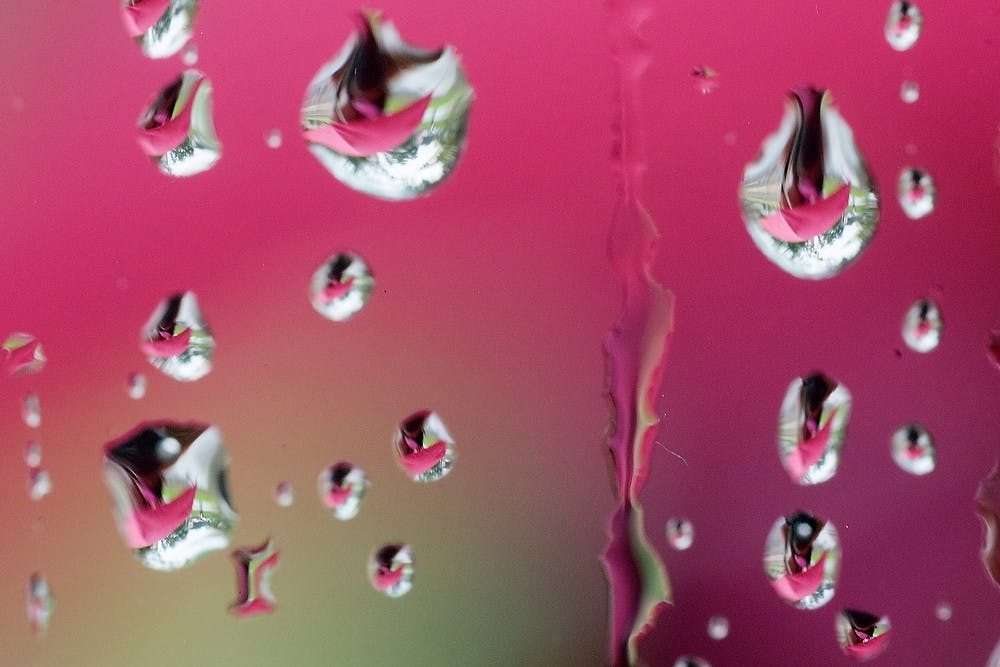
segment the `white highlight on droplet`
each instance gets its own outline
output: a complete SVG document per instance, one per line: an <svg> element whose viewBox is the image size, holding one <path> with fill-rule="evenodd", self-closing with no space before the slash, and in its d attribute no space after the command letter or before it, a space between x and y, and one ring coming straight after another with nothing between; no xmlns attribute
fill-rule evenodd
<svg viewBox="0 0 1000 667"><path fill-rule="evenodd" d="M936 617L941 621L947 621L951 619L953 611L951 605L946 601L941 601L936 605L935 612Z"/></svg>
<svg viewBox="0 0 1000 667"><path fill-rule="evenodd" d="M265 141L267 146L272 149L277 149L281 147L283 140L281 131L277 128L273 128L265 135Z"/></svg>
<svg viewBox="0 0 1000 667"><path fill-rule="evenodd" d="M710 618L707 625L707 633L709 637L715 640L720 641L726 638L729 633L729 621L725 616L717 615Z"/></svg>

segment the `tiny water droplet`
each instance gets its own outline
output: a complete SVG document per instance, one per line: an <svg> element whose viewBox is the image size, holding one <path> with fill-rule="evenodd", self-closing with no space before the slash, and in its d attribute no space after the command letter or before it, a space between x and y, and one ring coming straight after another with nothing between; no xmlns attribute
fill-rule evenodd
<svg viewBox="0 0 1000 667"><path fill-rule="evenodd" d="M692 546L694 537L694 530L692 522L685 518L669 518L666 524L666 536L668 544L674 549L678 551L682 551L686 550Z"/></svg>
<svg viewBox="0 0 1000 667"><path fill-rule="evenodd" d="M455 443L439 416L431 410L422 410L411 415L402 421L394 439L394 446L399 464L413 481L422 482L433 482L441 479L451 472L456 455Z"/></svg>
<svg viewBox="0 0 1000 667"><path fill-rule="evenodd" d="M711 667L710 663L705 659L699 656L689 654L678 657L672 667Z"/></svg>
<svg viewBox="0 0 1000 667"><path fill-rule="evenodd" d="M904 0L900 0L891 5L887 18L884 32L886 40L891 47L898 51L905 51L912 47L920 36L923 20L922 13L914 3Z"/></svg>
<svg viewBox="0 0 1000 667"><path fill-rule="evenodd" d="M367 263L357 254L345 251L334 254L314 272L310 285L310 301L315 310L331 321L345 321L361 310L367 302L375 286L375 282Z"/></svg>
<svg viewBox="0 0 1000 667"><path fill-rule="evenodd" d="M39 397L33 393L28 393L22 397L21 414L23 422L30 428L38 428L41 423L41 409Z"/></svg>
<svg viewBox="0 0 1000 667"><path fill-rule="evenodd" d="M900 97L903 102L909 104L915 103L919 98L920 92L918 83L913 81L905 81L901 84L900 93Z"/></svg>
<svg viewBox="0 0 1000 667"><path fill-rule="evenodd" d="M935 608L935 616L941 621L949 621L952 617L953 612L950 604L945 601L940 601Z"/></svg>
<svg viewBox="0 0 1000 667"><path fill-rule="evenodd" d="M915 156L918 151L917 145L910 143L909 142L904 148L904 152L909 156Z"/></svg>
<svg viewBox="0 0 1000 667"><path fill-rule="evenodd" d="M290 482L282 481L276 485L274 492L274 498L277 505L281 507L288 507L292 505L294 501L294 490Z"/></svg>
<svg viewBox="0 0 1000 667"><path fill-rule="evenodd" d="M216 136L212 114L212 82L202 73L193 69L187 71L160 91L152 100L138 122L138 141L143 152L166 174L179 177L195 175L211 168L220 159L222 147Z"/></svg>
<svg viewBox="0 0 1000 667"><path fill-rule="evenodd" d="M943 322L938 306L931 299L921 299L914 303L907 311L904 318L901 331L903 340L908 347L916 352L927 353L933 350L940 344Z"/></svg>
<svg viewBox="0 0 1000 667"><path fill-rule="evenodd" d="M198 63L199 53L197 45L190 42L184 49L181 58L184 65L191 67Z"/></svg>
<svg viewBox="0 0 1000 667"><path fill-rule="evenodd" d="M710 638L719 641L723 640L729 635L729 620L724 616L718 615L710 618L707 627L707 633Z"/></svg>
<svg viewBox="0 0 1000 667"><path fill-rule="evenodd" d="M825 520L804 512L800 511L776 521L767 537L764 552L764 569L776 593L784 600L800 609L815 609L827 603L833 596L840 564L840 548L836 531L830 523Z"/></svg>
<svg viewBox="0 0 1000 667"><path fill-rule="evenodd" d="M887 616L880 616L859 610L845 609L836 616L835 629L838 644L844 654L859 661L867 661L879 655L887 648L890 637L890 623Z"/></svg>
<svg viewBox="0 0 1000 667"><path fill-rule="evenodd" d="M52 490L52 483L50 475L47 471L36 467L31 467L28 472L27 487L29 497L34 501L38 501L48 495Z"/></svg>
<svg viewBox="0 0 1000 667"><path fill-rule="evenodd" d="M39 573L33 573L28 579L26 586L26 611L30 629L35 634L43 634L47 628L54 609L54 600L51 590L45 577Z"/></svg>
<svg viewBox="0 0 1000 667"><path fill-rule="evenodd" d="M719 86L718 77L718 73L710 67L704 65L694 66L690 73L696 90L704 95L713 92Z"/></svg>
<svg viewBox="0 0 1000 667"><path fill-rule="evenodd" d="M16 376L32 374L40 372L45 366L47 359L40 342L35 336L27 333L12 333L7 338L0 349L0 366L8 376Z"/></svg>
<svg viewBox="0 0 1000 667"><path fill-rule="evenodd" d="M142 330L140 347L151 364L170 377L182 381L194 381L203 377L211 370L215 344L210 330L202 315L195 294L191 291L171 296L160 303Z"/></svg>
<svg viewBox="0 0 1000 667"><path fill-rule="evenodd" d="M36 441L31 441L26 444L24 450L24 459L26 464L31 468L36 468L41 465L43 451L42 449L42 445Z"/></svg>
<svg viewBox="0 0 1000 667"><path fill-rule="evenodd" d="M925 170L909 167L901 171L898 181L898 201L903 211L909 218L914 220L922 218L934 211L936 196L936 188L930 175Z"/></svg>
<svg viewBox="0 0 1000 667"><path fill-rule="evenodd" d="M350 520L358 514L360 506L369 486L369 482L363 469L345 461L341 461L321 471L318 480L318 491L324 505L332 510L335 517L343 521Z"/></svg>
<svg viewBox="0 0 1000 667"><path fill-rule="evenodd" d="M274 612L276 608L276 601L270 586L270 579L279 562L280 552L275 549L271 539L267 539L260 546L237 548L231 552L231 558L237 573L237 600L228 608L231 613L240 617L247 617Z"/></svg>
<svg viewBox="0 0 1000 667"><path fill-rule="evenodd" d="M146 393L148 382L147 378L143 373L137 372L129 373L126 383L126 389L129 397L135 400L142 399Z"/></svg>
<svg viewBox="0 0 1000 667"><path fill-rule="evenodd" d="M933 471L936 463L936 451L932 437L925 427L917 423L911 423L901 427L895 431L891 439L891 451L894 460L901 469L911 474L918 475L924 475Z"/></svg>
<svg viewBox="0 0 1000 667"><path fill-rule="evenodd" d="M1000 329L997 329L990 332L987 349L988 353L988 357L996 369L1000 370Z"/></svg>
<svg viewBox="0 0 1000 667"><path fill-rule="evenodd" d="M190 40L193 30L193 24L198 5L197 0L170 0L166 2L155 0L123 0L122 5L122 16L127 33L133 38L147 57L158 59L174 55Z"/></svg>
<svg viewBox="0 0 1000 667"><path fill-rule="evenodd" d="M265 142L268 147L272 149L276 149L280 148L283 142L283 138L280 129L276 128L272 128L265 136Z"/></svg>
<svg viewBox="0 0 1000 667"><path fill-rule="evenodd" d="M414 562L412 548L405 544L388 544L373 552L369 558L368 567L369 580L374 588L389 597L396 598L403 596L411 590L414 571Z"/></svg>
<svg viewBox="0 0 1000 667"><path fill-rule="evenodd" d="M789 385L779 413L778 430L778 449L782 464L792 481L802 485L818 484L830 480L836 473L851 409L851 396L847 388L825 375L818 372L795 380Z"/></svg>

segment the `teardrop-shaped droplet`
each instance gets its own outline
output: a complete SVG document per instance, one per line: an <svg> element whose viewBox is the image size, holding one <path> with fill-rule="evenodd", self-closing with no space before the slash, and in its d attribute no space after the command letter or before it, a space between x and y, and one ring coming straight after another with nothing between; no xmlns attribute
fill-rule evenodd
<svg viewBox="0 0 1000 667"><path fill-rule="evenodd" d="M145 395L148 383L147 377L142 373L138 372L134 372L129 374L126 381L126 389L128 396L134 400L142 399Z"/></svg>
<svg viewBox="0 0 1000 667"><path fill-rule="evenodd" d="M194 293L190 291L173 295L161 302L141 332L140 347L149 362L168 376L180 381L195 381L207 375L211 370L215 344L210 328L204 319Z"/></svg>
<svg viewBox="0 0 1000 667"><path fill-rule="evenodd" d="M329 508L337 519L344 521L354 518L358 513L363 499L369 487L369 482L364 470L346 461L341 461L321 471L318 480L318 488L319 494L325 506Z"/></svg>
<svg viewBox="0 0 1000 667"><path fill-rule="evenodd" d="M684 551L692 546L694 537L694 530L692 522L685 518L671 518L667 520L666 529L666 535L668 544L674 549L678 551Z"/></svg>
<svg viewBox="0 0 1000 667"><path fill-rule="evenodd" d="M886 40L891 47L898 51L905 51L912 47L920 36L923 20L922 13L914 3L903 0L898 0L891 5L887 18L884 32Z"/></svg>
<svg viewBox="0 0 1000 667"><path fill-rule="evenodd" d="M28 470L27 488L29 497L37 502L52 492L52 481L49 472L38 467L33 467Z"/></svg>
<svg viewBox="0 0 1000 667"><path fill-rule="evenodd" d="M411 546L404 544L389 544L380 548L371 554L368 564L368 573L371 584L375 589L389 597L395 598L403 596L411 590L413 583L414 565L413 552Z"/></svg>
<svg viewBox="0 0 1000 667"><path fill-rule="evenodd" d="M45 577L39 573L33 573L29 578L26 585L26 611L30 629L35 634L43 634L48 627L54 608L54 600L51 590Z"/></svg>
<svg viewBox="0 0 1000 667"><path fill-rule="evenodd" d="M901 171L898 181L898 201L903 211L909 218L914 220L922 218L934 210L936 195L936 188L930 175L925 170L909 167Z"/></svg>
<svg viewBox="0 0 1000 667"><path fill-rule="evenodd" d="M413 481L422 482L438 481L451 472L455 458L455 443L442 420L434 411L422 410L411 415L402 421L394 439L394 447L399 464Z"/></svg>
<svg viewBox="0 0 1000 667"><path fill-rule="evenodd" d="M815 373L795 380L790 384L780 409L778 427L778 448L783 466L793 482L803 485L822 483L832 478L836 473L841 449L851 410L851 396L847 388L822 373Z"/></svg>
<svg viewBox="0 0 1000 667"><path fill-rule="evenodd" d="M696 90L704 95L711 93L718 87L718 72L707 66L701 65L693 68L690 74Z"/></svg>
<svg viewBox="0 0 1000 667"><path fill-rule="evenodd" d="M138 141L142 150L159 168L163 173L174 176L190 176L210 169L221 158L221 145L216 136L212 114L212 84L204 74L195 70L188 70L154 97L138 122Z"/></svg>
<svg viewBox="0 0 1000 667"><path fill-rule="evenodd" d="M33 374L41 371L47 362L47 358L38 339L33 335L26 333L11 333L0 348L0 366L7 375L14 376Z"/></svg>
<svg viewBox="0 0 1000 667"><path fill-rule="evenodd" d="M817 609L832 599L839 570L840 550L837 533L832 524L821 518L800 511L776 521L766 540L764 554L764 568L772 586L780 598L801 609Z"/></svg>
<svg viewBox="0 0 1000 667"><path fill-rule="evenodd" d="M37 394L33 393L29 393L22 396L21 411L21 416L24 424L30 428L38 428L41 423L41 409L40 400Z"/></svg>
<svg viewBox="0 0 1000 667"><path fill-rule="evenodd" d="M127 32L138 44L145 55L151 58L165 58L175 54L190 40L193 32L193 25L198 5L197 0L124 0L122 7L122 18Z"/></svg>
<svg viewBox="0 0 1000 667"><path fill-rule="evenodd" d="M890 623L887 616L880 616L866 612L852 609L845 609L837 615L835 626L837 640L842 652L846 655L858 661L867 661L879 655L887 648L890 637Z"/></svg>
<svg viewBox="0 0 1000 667"><path fill-rule="evenodd" d="M276 504L280 507L290 507L294 502L294 489L290 482L282 481L277 484L274 491L274 497Z"/></svg>
<svg viewBox="0 0 1000 667"><path fill-rule="evenodd" d="M790 100L778 131L765 140L760 156L745 168L740 194L743 217L752 239L766 257L788 273L800 278L819 279L835 275L856 259L872 239L878 223L878 196L850 128L833 105L829 94L821 89L801 87L791 91Z"/></svg>
<svg viewBox="0 0 1000 667"><path fill-rule="evenodd" d="M925 427L917 423L912 423L903 426L896 430L891 439L891 451L894 460L901 469L911 474L918 475L924 475L933 471L936 464L936 451L932 437Z"/></svg>
<svg viewBox="0 0 1000 667"><path fill-rule="evenodd" d="M900 97L902 101L908 104L914 103L918 100L920 95L919 84L913 81L906 81L901 84Z"/></svg>
<svg viewBox="0 0 1000 667"><path fill-rule="evenodd" d="M903 340L908 347L916 352L925 353L932 351L939 345L942 333L943 323L940 311L936 303L929 299L921 299L914 303L907 311L904 318L901 331Z"/></svg>
<svg viewBox="0 0 1000 667"><path fill-rule="evenodd" d="M314 272L310 285L310 298L313 308L323 316L332 321L343 321L349 319L363 308L374 290L375 282L367 263L359 255L349 252L339 252L331 257Z"/></svg>
<svg viewBox="0 0 1000 667"><path fill-rule="evenodd" d="M409 199L428 192L452 172L464 147L468 116L473 94L452 46L434 50L418 49L404 42L391 22L381 20L376 13L360 15L359 31L351 37L338 55L319 70L307 89L300 119L310 150L338 180L359 191L386 199Z"/></svg>

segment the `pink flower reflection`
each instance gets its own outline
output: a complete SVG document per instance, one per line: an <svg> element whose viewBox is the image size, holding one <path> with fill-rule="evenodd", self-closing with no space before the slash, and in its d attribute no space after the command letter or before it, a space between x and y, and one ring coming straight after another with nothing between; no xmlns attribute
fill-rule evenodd
<svg viewBox="0 0 1000 667"><path fill-rule="evenodd" d="M176 357L182 354L189 347L191 336L191 328L187 328L178 334L173 334L168 331L161 329L157 330L157 338L150 341L144 341L140 346L145 355L164 359Z"/></svg>
<svg viewBox="0 0 1000 667"><path fill-rule="evenodd" d="M170 4L171 0L128 0L122 7L122 19L127 33L133 37L140 37L156 24L163 15Z"/></svg>
<svg viewBox="0 0 1000 667"><path fill-rule="evenodd" d="M279 561L280 552L275 550L270 538L257 547L246 547L233 550L231 555L237 574L237 600L229 607L229 611L238 617L249 617L257 615L273 613L276 609L276 601L270 587L270 578Z"/></svg>
<svg viewBox="0 0 1000 667"><path fill-rule="evenodd" d="M182 76L162 92L154 102L145 120L139 127L138 141L144 153L151 157L163 156L180 146L187 139L191 126L191 118L195 97L205 78L200 78L194 83L181 110L176 108L184 80Z"/></svg>
<svg viewBox="0 0 1000 667"><path fill-rule="evenodd" d="M429 105L432 96L428 95L392 114L382 114L381 110L365 108L367 112L360 120L342 122L334 120L329 124L303 132L306 140L322 145L339 153L353 157L366 157L397 148L416 132Z"/></svg>

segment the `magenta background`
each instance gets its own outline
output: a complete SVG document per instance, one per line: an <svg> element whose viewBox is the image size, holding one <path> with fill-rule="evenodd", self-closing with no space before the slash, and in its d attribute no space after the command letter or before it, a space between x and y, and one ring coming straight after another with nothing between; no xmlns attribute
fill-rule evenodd
<svg viewBox="0 0 1000 667"><path fill-rule="evenodd" d="M184 65L146 60L124 35L114 2L0 5L0 139L1 331L28 330L43 338L51 363L41 375L0 381L0 480L11 496L1 515L0 620L8 665L127 664L141 650L146 664L343 664L600 664L604 659L606 594L597 559L613 502L601 444L607 419L601 339L618 314L619 288L604 255L615 190L609 165L614 86L602 6L434 2L381 4L408 40L426 47L449 41L458 48L476 93L468 150L453 178L429 197L405 204L372 200L338 185L304 149L295 132L305 83L347 38L351 6L340 3L205 2L197 22L198 65L215 83L215 120L225 154L212 171L184 181L161 176L137 149L132 128L146 100ZM895 53L881 36L888 1L813 5L790 0L758 4L660 2L643 31L652 57L641 102L648 161L644 203L664 234L654 274L677 295L676 330L662 388L663 442L689 465L657 448L645 494L650 535L666 559L677 605L642 649L651 665L669 665L679 653L700 652L715 665L847 664L833 641L833 614L847 604L890 615L895 639L877 664L982 664L999 637L1000 596L978 562L983 533L970 499L1000 450L996 413L1000 376L984 357L988 330L1000 325L997 140L1000 111L995 36L1000 10L992 0L924 3L925 32L911 52ZM196 418L219 424L230 446L240 545L274 534L285 558L273 582L281 609L274 617L241 623L224 612L233 595L232 569L218 553L183 572L160 576L135 565L115 534L98 462L101 444L145 418ZM816 283L792 279L764 260L743 229L735 193L744 166L781 117L784 90L806 81L831 88L884 195L880 231L857 265L835 279ZM776 412L788 381L816 367L845 382L856 400L840 470L835 480L814 488L795 488L781 469L774 442ZM800 507L831 517L840 530L844 551L841 584L832 603L812 613L789 608L770 591L760 561L764 537L776 517ZM196 291L219 342L216 370L203 381L185 386L155 375L137 352L136 333L160 297L185 287ZM460 443L455 473L439 485L415 488L389 458L388 436L397 418L425 405L439 410ZM378 290L360 317L338 326L317 317L305 299L309 276L321 260L342 246L360 251L375 269ZM356 523L335 526L320 512L312 487L318 468L345 456L369 469L376 485ZM401 601L375 599L361 575L366 552L388 538L412 541L418 562L417 586ZM938 441L939 468L925 479L907 476L889 458L888 438L896 426L913 419L923 421ZM907 306L925 294L938 299L946 322L942 345L928 356L905 350L898 329ZM896 175L906 163L929 169L939 188L938 210L923 221L906 220L894 200ZM59 601L50 631L40 642L28 635L22 607L24 581L35 568L47 574ZM37 435L56 491L36 506L24 497L21 446ZM665 548L663 522L677 513L693 518L696 544L683 554ZM30 387L41 395L44 425L34 434L19 422L18 399ZM702 97L687 76L697 63L720 71L719 91ZM124 395L124 377L137 368L151 376L148 398L134 403ZM275 508L269 491L280 478L295 482L298 501L289 511ZM730 617L731 636L718 644L705 637L705 622L716 612ZM899 84L911 78L921 85L916 105L899 101ZM266 148L263 135L274 126L285 134L280 150ZM947 624L933 617L940 599L955 607Z"/></svg>

